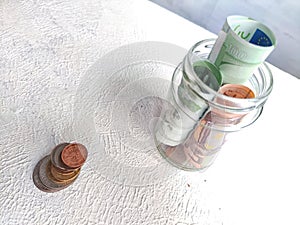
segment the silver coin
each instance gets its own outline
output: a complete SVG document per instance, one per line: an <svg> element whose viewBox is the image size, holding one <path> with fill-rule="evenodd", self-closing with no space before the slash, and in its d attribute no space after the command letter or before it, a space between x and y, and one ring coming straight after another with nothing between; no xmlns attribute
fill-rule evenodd
<svg viewBox="0 0 300 225"><path fill-rule="evenodd" d="M49 165L51 165L50 155L48 155L42 159L39 171L39 178L42 184L48 188L49 189L57 191L61 190L67 187L72 183L75 181L73 180L69 181L71 182L61 183L57 183L53 180L49 178L48 173L50 173L46 170L50 170Z"/></svg>
<svg viewBox="0 0 300 225"><path fill-rule="evenodd" d="M55 167L60 170L64 172L71 172L75 169L70 168L63 163L61 159L61 154L64 148L70 144L71 143L63 143L58 145L52 150L51 155L51 162L53 165Z"/></svg>
<svg viewBox="0 0 300 225"><path fill-rule="evenodd" d="M57 191L55 190L50 189L43 184L40 179L39 176L40 165L41 165L43 159L41 159L37 164L34 169L33 172L32 178L33 178L34 185L40 190L44 192L47 192L50 193ZM47 157L46 155L45 159Z"/></svg>

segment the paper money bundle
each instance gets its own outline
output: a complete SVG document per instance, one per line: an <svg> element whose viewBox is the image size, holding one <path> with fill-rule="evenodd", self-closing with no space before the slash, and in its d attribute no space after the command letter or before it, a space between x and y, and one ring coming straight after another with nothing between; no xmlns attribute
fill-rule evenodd
<svg viewBox="0 0 300 225"><path fill-rule="evenodd" d="M247 81L254 71L269 55L274 49L276 45L276 40L275 36L271 30L263 24L251 18L243 16L228 16L221 31L219 32L218 37L209 56L209 60L219 68L223 75L223 82L228 83L239 84Z"/></svg>

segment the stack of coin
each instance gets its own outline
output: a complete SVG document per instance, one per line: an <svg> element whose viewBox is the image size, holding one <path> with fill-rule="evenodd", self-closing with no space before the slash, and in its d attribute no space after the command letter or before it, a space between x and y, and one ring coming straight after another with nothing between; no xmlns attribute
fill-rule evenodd
<svg viewBox="0 0 300 225"><path fill-rule="evenodd" d="M63 189L69 186L75 181L79 174L82 166L86 160L87 156L87 150L85 146L81 144L77 143L63 143L58 145L52 150L51 154L46 156L38 162L34 169L33 174L33 181L36 187L42 191L47 192L55 192Z"/></svg>

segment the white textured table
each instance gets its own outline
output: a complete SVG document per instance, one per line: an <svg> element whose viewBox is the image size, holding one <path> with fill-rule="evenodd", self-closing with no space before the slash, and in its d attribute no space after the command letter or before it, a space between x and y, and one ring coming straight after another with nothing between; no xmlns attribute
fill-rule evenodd
<svg viewBox="0 0 300 225"><path fill-rule="evenodd" d="M271 65L275 81L274 88L261 117L254 125L236 134L225 146L213 166L204 173L189 173L178 170L161 160L153 151L134 152L132 162L128 162L131 156L126 155L128 148L117 141L115 128L120 117L114 112L125 110L117 107L109 97L109 88L99 101L92 95L95 90L88 85L93 84L93 67L89 69L98 59L98 65L109 62L112 56L117 60L112 62L111 68L120 61L128 60L126 54L115 57L117 50L107 58L106 54L122 46L142 41L156 41L172 43L187 49L197 41L216 36L203 29L147 1L130 0L124 1L111 1L88 0L82 1L56 0L54 1L1 1L0 10L0 152L0 224L187 224L299 224L300 181L299 174L300 169L299 136L298 128L300 124L299 95L300 81ZM57 144L68 141L81 141L89 147L89 158L75 183L62 191L50 194L39 191L33 184L32 173L35 164ZM120 78L129 79L131 72L136 75L136 71L126 72L119 71ZM140 83L135 86L124 86L125 94L129 94ZM84 110L90 107L96 111L86 115ZM108 155L116 157L119 163L109 161ZM117 95L122 104L129 99L122 99L123 95ZM89 132L99 135L90 140ZM118 76L109 78L118 83ZM103 84L109 84L109 80L104 77ZM76 123L81 116L84 124ZM85 122L89 116L93 117L91 121ZM156 71L150 68L151 74ZM138 82L138 78L132 82Z"/></svg>

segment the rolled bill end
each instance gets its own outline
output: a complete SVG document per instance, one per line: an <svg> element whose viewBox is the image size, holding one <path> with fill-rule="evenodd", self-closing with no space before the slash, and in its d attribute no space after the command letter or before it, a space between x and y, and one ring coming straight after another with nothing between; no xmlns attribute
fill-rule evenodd
<svg viewBox="0 0 300 225"><path fill-rule="evenodd" d="M242 83L248 80L258 66L265 61L265 60L274 49L276 47L277 43L274 33L265 25L251 18L243 16L228 16L210 54L209 59L219 68L223 75L223 79L224 83Z"/></svg>

